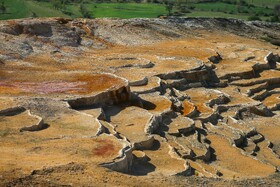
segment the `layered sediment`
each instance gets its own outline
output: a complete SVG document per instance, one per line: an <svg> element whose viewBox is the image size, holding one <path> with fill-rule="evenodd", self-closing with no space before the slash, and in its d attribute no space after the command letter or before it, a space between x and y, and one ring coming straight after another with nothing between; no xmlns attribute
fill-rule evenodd
<svg viewBox="0 0 280 187"><path fill-rule="evenodd" d="M0 78L0 174L6 184L19 178L39 176L47 173L51 176L55 173L59 176L68 175L69 166L77 168L77 172L83 171L97 177L105 170L110 179L124 177L123 173L133 177L141 175L146 179L158 177L168 180L173 177L194 175L204 177L230 179L242 179L268 177L279 170L280 142L277 138L280 134L279 124L280 116L280 67L279 48L260 39L264 33L275 38L280 36L278 24L219 19L136 19L126 20L110 19L78 20L48 19L39 19L13 20L0 22L0 57L1 63ZM85 185L87 180L83 178L75 184ZM243 27L244 32L240 33L235 29ZM61 184L65 182L63 176Z"/></svg>

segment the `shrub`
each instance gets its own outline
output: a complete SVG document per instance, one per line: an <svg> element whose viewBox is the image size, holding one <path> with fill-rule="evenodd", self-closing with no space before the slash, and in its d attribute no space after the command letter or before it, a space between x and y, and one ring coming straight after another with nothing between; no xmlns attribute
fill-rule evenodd
<svg viewBox="0 0 280 187"><path fill-rule="evenodd" d="M192 5L190 6L189 7L190 10L194 10L195 8L196 7Z"/></svg>
<svg viewBox="0 0 280 187"><path fill-rule="evenodd" d="M3 1L0 5L0 13L4 13L2 14L6 13L6 7Z"/></svg>
<svg viewBox="0 0 280 187"><path fill-rule="evenodd" d="M276 15L274 17L273 15L270 19L270 22L280 22L280 18Z"/></svg>
<svg viewBox="0 0 280 187"><path fill-rule="evenodd" d="M248 17L248 21L261 21L260 17L258 15L255 15Z"/></svg>
<svg viewBox="0 0 280 187"><path fill-rule="evenodd" d="M81 14L82 14L84 18L92 18L90 12L87 10L85 5L83 4L81 4L80 7Z"/></svg>
<svg viewBox="0 0 280 187"><path fill-rule="evenodd" d="M181 13L191 13L187 6L179 6L178 9Z"/></svg>
<svg viewBox="0 0 280 187"><path fill-rule="evenodd" d="M275 14L278 16L280 16L280 4L276 4L278 5L275 5L274 10Z"/></svg>

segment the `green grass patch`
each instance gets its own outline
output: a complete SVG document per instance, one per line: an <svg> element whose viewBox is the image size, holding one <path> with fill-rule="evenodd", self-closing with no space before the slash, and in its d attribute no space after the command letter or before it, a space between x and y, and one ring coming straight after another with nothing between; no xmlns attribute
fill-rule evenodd
<svg viewBox="0 0 280 187"><path fill-rule="evenodd" d="M188 3L184 5L187 11L191 11L182 15L182 16L193 17L209 17L232 18L245 19L246 21L249 17L256 16L260 17L263 21L270 20L274 16L273 11L274 6L280 3L280 0L246 0L248 5L239 6L235 4L220 2ZM80 8L80 4L78 3L67 4L63 10L59 10L55 9L50 2L39 2L35 0L0 0L0 2L3 1L7 9L7 13L0 13L0 20L24 18L29 17L55 17L74 18L83 17ZM95 3L91 0L87 0L85 6L86 12L87 10L92 18L113 17L125 19L132 18L155 18L161 15L166 15L167 13L165 5L152 3ZM174 7L173 12L177 12L181 9L179 8ZM190 10L186 7L193 7Z"/></svg>
<svg viewBox="0 0 280 187"><path fill-rule="evenodd" d="M262 7L258 6L239 6L234 4L230 4L217 2L213 2L211 3L202 3L194 4L194 8L195 6L196 10L210 12L208 11L215 12L221 12L229 14L234 14L238 16L240 14L247 14L254 15L256 14L262 16L268 16L272 14L273 14L273 9L269 8Z"/></svg>
<svg viewBox="0 0 280 187"><path fill-rule="evenodd" d="M278 0L245 0L247 3L252 4L258 6L264 7L268 7L273 8L275 5L280 4L280 1Z"/></svg>
<svg viewBox="0 0 280 187"><path fill-rule="evenodd" d="M26 1L22 0L2 0L2 3L3 1L5 5L7 10L6 9L6 13L2 14L0 14L0 18L1 20L10 19L15 19L19 18L28 17L29 15L28 8L26 4Z"/></svg>
<svg viewBox="0 0 280 187"><path fill-rule="evenodd" d="M82 17L82 15L80 11L80 7L76 4L70 4L72 5L67 5L66 8L66 12L72 13L70 14L72 15L68 15L74 18Z"/></svg>
<svg viewBox="0 0 280 187"><path fill-rule="evenodd" d="M16 19L30 17L35 16L35 15L39 17L69 17L61 12L61 11L53 9L51 3L45 2L40 2L29 0L2 0L4 3L7 9L6 13L2 14L0 14L0 20L12 19Z"/></svg>
<svg viewBox="0 0 280 187"><path fill-rule="evenodd" d="M31 14L31 16L33 12L34 13L39 17L69 17L61 12L61 11L53 9L52 5L50 3L46 2L42 2L32 1L28 0L27 2L26 0L26 5L28 9L28 10Z"/></svg>
<svg viewBox="0 0 280 187"><path fill-rule="evenodd" d="M232 4L220 3L199 3L194 5L195 8L201 11L213 11L217 12L226 11L232 11L236 12L236 5Z"/></svg>
<svg viewBox="0 0 280 187"><path fill-rule="evenodd" d="M13 19L30 17L34 16L41 17L64 17L68 18L71 17L73 18L82 17L79 4L68 4L64 10L55 10L50 2L40 2L33 0L3 0L7 9L7 13L3 14L0 14L0 19L4 20L7 19ZM107 17L113 17L126 19L129 18L154 18L166 13L165 6L160 4L144 3L89 3L85 5L92 17L96 18Z"/></svg>
<svg viewBox="0 0 280 187"><path fill-rule="evenodd" d="M242 19L247 20L249 16L244 14L229 14L221 12L202 11L193 11L193 12L186 14L185 15L185 16L190 17L200 17L217 18L231 18Z"/></svg>
<svg viewBox="0 0 280 187"><path fill-rule="evenodd" d="M94 4L88 4L86 5L92 16L93 17L97 18L104 17L113 17L125 19L132 18L154 18L160 16L158 15L166 14L165 6L158 4L151 4L141 3L143 4L135 3L98 3Z"/></svg>

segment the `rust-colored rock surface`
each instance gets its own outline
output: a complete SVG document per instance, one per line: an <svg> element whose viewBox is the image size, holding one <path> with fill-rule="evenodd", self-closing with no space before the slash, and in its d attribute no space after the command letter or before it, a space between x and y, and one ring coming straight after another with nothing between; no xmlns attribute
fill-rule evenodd
<svg viewBox="0 0 280 187"><path fill-rule="evenodd" d="M117 19L88 19L65 20L54 18L0 21L0 109L0 186L58 186L62 185L77 186L147 186L224 185L255 185L261 180L276 185L280 182L276 177L280 167L280 56L279 47L262 40L264 35L274 38L280 38L280 24L275 24L225 19L140 19L121 20Z"/></svg>

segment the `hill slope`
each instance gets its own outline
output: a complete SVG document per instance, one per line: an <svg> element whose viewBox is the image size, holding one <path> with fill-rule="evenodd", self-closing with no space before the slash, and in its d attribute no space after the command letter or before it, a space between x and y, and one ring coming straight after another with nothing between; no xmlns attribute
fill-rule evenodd
<svg viewBox="0 0 280 187"><path fill-rule="evenodd" d="M59 8L54 6L53 1L19 0L2 0L6 8L6 12L2 13L0 11L0 19L14 19L30 17L62 17L66 18L89 17L93 18L114 17L127 19L128 18L155 18L164 15L169 15L167 6L161 1L157 3L145 3L147 2L138 3L131 1L119 3L113 2L96 2L92 0L86 1L83 3L70 3L65 4ZM242 3L238 1L194 1L190 2L178 1L171 7L170 14L174 16L187 17L213 17L246 19L260 19L264 21L279 21L275 15L274 7L280 2L276 0L265 1L267 2L265 4L260 1L255 0L253 1L249 0Z"/></svg>

